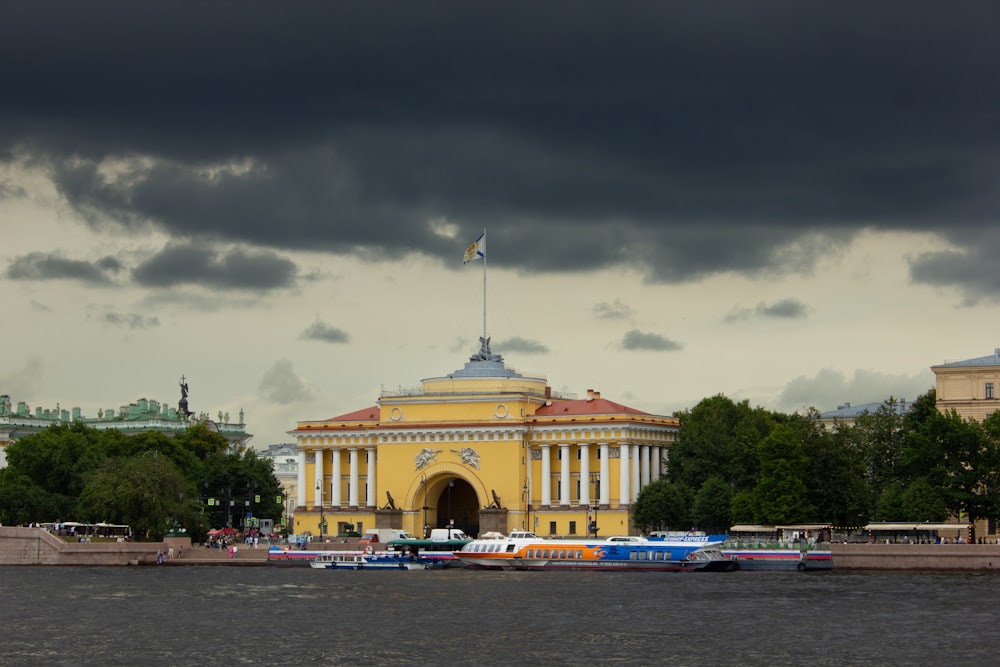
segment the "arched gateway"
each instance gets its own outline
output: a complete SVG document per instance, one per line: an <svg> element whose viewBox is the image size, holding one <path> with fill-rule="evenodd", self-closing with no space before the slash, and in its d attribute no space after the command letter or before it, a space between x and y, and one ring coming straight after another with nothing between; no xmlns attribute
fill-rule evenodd
<svg viewBox="0 0 1000 667"><path fill-rule="evenodd" d="M424 379L420 390L384 391L375 406L322 421L300 421L294 431L299 462L293 532L319 535L321 521L338 531L399 528L420 536L428 529L453 525L472 535L488 530L533 529L545 535L584 535L595 514L603 535L632 533L629 510L641 487L659 478L668 445L677 437L678 421L672 417L656 416L612 402L589 390L586 399L554 395L544 377L523 375L505 366L501 357L487 349L472 356L465 367L446 376Z"/></svg>

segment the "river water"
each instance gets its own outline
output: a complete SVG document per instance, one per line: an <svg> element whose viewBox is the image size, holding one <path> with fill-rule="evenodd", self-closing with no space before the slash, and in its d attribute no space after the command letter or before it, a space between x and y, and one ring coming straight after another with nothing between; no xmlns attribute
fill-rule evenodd
<svg viewBox="0 0 1000 667"><path fill-rule="evenodd" d="M423 572L320 571L305 567L168 566L129 568L47 567L0 567L0 664L5 665L301 665L569 665L582 663L644 665L889 665L996 664L1000 657L1000 574L942 573L776 573L772 572L678 573L429 571Z"/></svg>

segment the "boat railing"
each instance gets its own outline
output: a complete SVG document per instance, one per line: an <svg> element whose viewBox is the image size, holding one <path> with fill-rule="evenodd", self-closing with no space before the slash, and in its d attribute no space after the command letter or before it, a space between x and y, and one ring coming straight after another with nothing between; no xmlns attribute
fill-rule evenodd
<svg viewBox="0 0 1000 667"><path fill-rule="evenodd" d="M816 544L808 541L800 540L776 540L732 539L726 539L722 546L725 549L754 549L759 550L782 549L796 549L804 552L818 548Z"/></svg>

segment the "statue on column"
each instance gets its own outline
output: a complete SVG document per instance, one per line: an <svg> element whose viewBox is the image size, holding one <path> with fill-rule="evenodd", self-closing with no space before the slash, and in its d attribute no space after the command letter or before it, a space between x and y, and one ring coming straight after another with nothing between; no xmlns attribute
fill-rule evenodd
<svg viewBox="0 0 1000 667"><path fill-rule="evenodd" d="M189 418L194 413L188 410L188 398L189 390L186 378L182 375L180 382L181 398L178 404L178 412L185 419Z"/></svg>

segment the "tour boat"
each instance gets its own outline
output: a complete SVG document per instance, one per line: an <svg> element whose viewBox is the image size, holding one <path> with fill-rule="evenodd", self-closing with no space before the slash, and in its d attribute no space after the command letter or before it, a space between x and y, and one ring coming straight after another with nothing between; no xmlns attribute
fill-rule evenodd
<svg viewBox="0 0 1000 667"><path fill-rule="evenodd" d="M468 567L476 568L530 570L616 570L667 571L722 571L735 569L735 562L724 556L717 547L724 536L690 535L670 540L652 540L636 536L617 536L604 539L543 539L528 531L512 531L509 537L490 532L468 544L455 555Z"/></svg>
<svg viewBox="0 0 1000 667"><path fill-rule="evenodd" d="M386 570L426 570L426 563L407 555L387 552L332 551L320 553L310 564L311 568L322 569Z"/></svg>
<svg viewBox="0 0 1000 667"><path fill-rule="evenodd" d="M770 570L785 571L828 570L833 568L832 550L823 544L831 538L832 527L829 523L816 524L762 525L738 524L730 528L729 537L721 547L723 553L737 562L739 570Z"/></svg>

